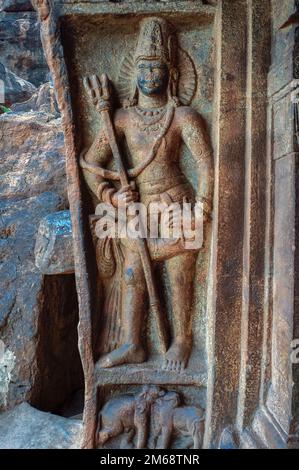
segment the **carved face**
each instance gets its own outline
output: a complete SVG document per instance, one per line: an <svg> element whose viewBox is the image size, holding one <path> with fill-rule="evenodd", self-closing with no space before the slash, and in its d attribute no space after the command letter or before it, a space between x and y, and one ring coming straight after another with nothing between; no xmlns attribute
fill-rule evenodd
<svg viewBox="0 0 299 470"><path fill-rule="evenodd" d="M137 82L138 88L144 95L149 96L157 95L162 94L166 91L168 85L169 77L169 72L167 64L166 64L160 60L144 59L140 59L137 64Z"/></svg>

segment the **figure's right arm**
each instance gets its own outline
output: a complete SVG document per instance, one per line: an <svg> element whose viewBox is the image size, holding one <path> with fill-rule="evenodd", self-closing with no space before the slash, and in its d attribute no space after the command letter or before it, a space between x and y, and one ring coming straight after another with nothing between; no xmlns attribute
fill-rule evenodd
<svg viewBox="0 0 299 470"><path fill-rule="evenodd" d="M101 128L88 151L85 153L84 158L85 162L102 167L106 167L111 160L112 154L110 146L105 134L104 129ZM101 201L105 200L105 194L109 189L114 191L113 186L106 180L101 176L93 173L86 169L83 169L84 179L92 193Z"/></svg>
<svg viewBox="0 0 299 470"><path fill-rule="evenodd" d="M87 152L81 156L81 164L83 171L85 180L92 193L98 198L99 202L111 203L115 207L122 205L126 206L128 203L137 201L139 196L137 192L130 185L122 187L117 190L114 186L112 182L100 175L96 174L88 169L88 164L90 164L92 171L96 166L99 168L106 169L113 157L110 145L105 133L104 129L101 128L93 143ZM123 110L118 110L115 115L114 124L118 142L121 143L124 138L123 125L126 115ZM112 173L108 169L105 174ZM115 180L115 171L113 175Z"/></svg>

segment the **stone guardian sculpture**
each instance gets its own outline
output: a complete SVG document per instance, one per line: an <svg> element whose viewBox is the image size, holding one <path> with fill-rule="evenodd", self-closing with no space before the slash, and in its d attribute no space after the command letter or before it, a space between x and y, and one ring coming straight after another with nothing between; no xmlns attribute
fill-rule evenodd
<svg viewBox="0 0 299 470"><path fill-rule="evenodd" d="M170 209L176 204L202 202L205 222L210 217L212 203L212 154L208 136L202 119L196 111L180 102L180 83L182 100L188 103L194 94L196 82L192 61L187 54L178 47L176 35L173 26L162 18L151 17L142 20L135 56L128 59L121 73L122 93L132 93L123 107L114 111L111 104L108 79L104 75L100 80L97 76L85 77L85 87L94 104L101 113L104 123L90 148L82 153L80 162L89 188L98 200L119 209L138 201L148 207L153 203L163 203ZM121 288L121 301L117 304L121 311L116 313L114 322L119 324L120 335L114 342L114 348L100 358L100 365L104 368L147 361L147 356L142 340L142 331L146 318L146 302L149 293L150 306L154 309L160 340L165 351L163 366L167 370L178 372L187 366L192 346L191 316L195 267L198 250L191 250L185 247L184 237L177 240L134 241L126 239L115 242L112 250L122 265L119 273ZM165 262L170 283L173 317L173 336L167 345L167 323L166 312L161 313L150 264ZM180 154L183 143L196 161L199 175L197 192L193 189L180 167ZM187 84L183 90L180 78L186 71L177 67L185 61L187 65ZM124 158L119 155L125 143L128 149L125 168ZM116 160L117 171L109 169L113 156ZM113 117L107 120L107 113Z"/></svg>

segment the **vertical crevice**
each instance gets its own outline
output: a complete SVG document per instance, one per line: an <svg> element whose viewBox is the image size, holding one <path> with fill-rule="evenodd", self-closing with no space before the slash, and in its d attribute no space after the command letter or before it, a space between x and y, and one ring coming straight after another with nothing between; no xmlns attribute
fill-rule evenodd
<svg viewBox="0 0 299 470"><path fill-rule="evenodd" d="M77 299L74 275L56 275L54 276L45 276L44 283L43 299L41 303L41 309L39 317L37 357L37 372L31 401L32 405L44 411L58 412L61 406L78 390L83 388L83 376L81 363L78 350L78 337L77 333L78 315Z"/></svg>

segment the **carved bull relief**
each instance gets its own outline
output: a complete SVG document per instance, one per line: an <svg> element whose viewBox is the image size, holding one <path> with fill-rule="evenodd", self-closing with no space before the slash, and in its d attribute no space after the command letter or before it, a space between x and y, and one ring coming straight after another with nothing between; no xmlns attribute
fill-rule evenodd
<svg viewBox="0 0 299 470"><path fill-rule="evenodd" d="M182 405L180 396L177 392L164 390L156 386L145 386L139 394L120 395L109 400L100 411L98 417L97 442L98 446L102 446L111 439L115 438L122 435L122 448L130 448L134 446L133 442L135 437L136 448L143 448L147 447L150 424L152 424L153 434L152 438L155 448L165 449L170 448L174 437L189 436L192 438L192 447L195 449L200 449L202 445L204 430L204 422L205 418L203 410L199 407Z"/></svg>

